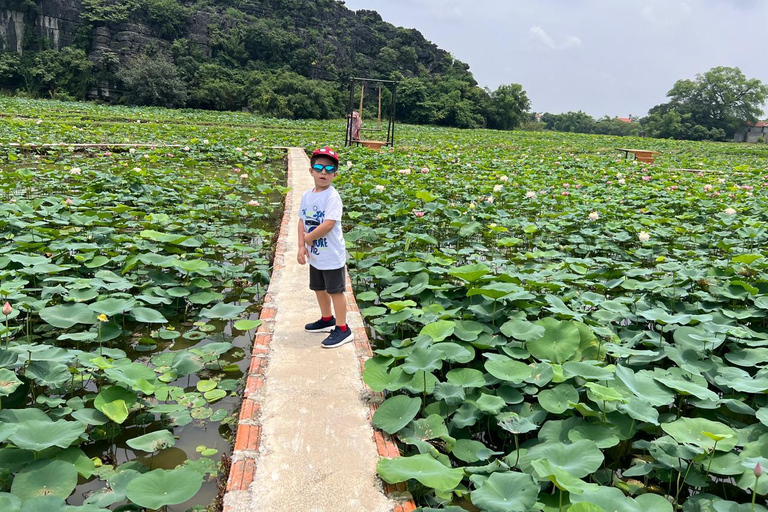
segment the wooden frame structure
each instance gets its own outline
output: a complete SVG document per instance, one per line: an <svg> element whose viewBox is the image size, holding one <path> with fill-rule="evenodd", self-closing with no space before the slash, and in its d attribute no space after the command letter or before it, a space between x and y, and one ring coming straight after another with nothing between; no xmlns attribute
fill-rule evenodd
<svg viewBox="0 0 768 512"><path fill-rule="evenodd" d="M349 90L350 97L347 112L347 121L345 133L345 146L350 146L354 144L361 145L375 149L379 149L384 146L394 146L397 81L365 78L351 77L350 81ZM387 87L391 92L391 101L387 111L387 131L385 140L367 140L355 133L353 115L355 107L355 94L359 85L360 95L360 102L357 114L362 121L363 115L364 100L366 84L374 84L378 90L378 104L377 129L370 129L366 131L383 131L381 122L382 118L382 88Z"/></svg>

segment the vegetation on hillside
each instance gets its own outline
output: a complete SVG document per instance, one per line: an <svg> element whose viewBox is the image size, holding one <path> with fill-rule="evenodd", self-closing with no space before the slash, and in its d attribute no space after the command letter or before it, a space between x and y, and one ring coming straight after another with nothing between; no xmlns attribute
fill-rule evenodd
<svg viewBox="0 0 768 512"><path fill-rule="evenodd" d="M60 51L50 50L50 42L27 36L24 54L0 53L0 88L10 91L21 91L30 96L81 100L94 90L108 88L124 91L120 101L133 104L229 110L248 109L261 114L291 118L327 118L344 116L349 78L353 76L401 80L399 117L402 121L461 127L516 128L531 104L519 84L503 85L495 91L480 88L466 65L427 40L416 30L392 26L373 11L352 11L336 0L250 0L231 4L224 0L202 0L192 5L180 0L133 0L117 3L106 0L83 0L80 25L72 45ZM94 47L94 30L105 26L113 31L136 30L125 22L146 26L152 38L139 53L119 47L114 40L109 48Z"/></svg>

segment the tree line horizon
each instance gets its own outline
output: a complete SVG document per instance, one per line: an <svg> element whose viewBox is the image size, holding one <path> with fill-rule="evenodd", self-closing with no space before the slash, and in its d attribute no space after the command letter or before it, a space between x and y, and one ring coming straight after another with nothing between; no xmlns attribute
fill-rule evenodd
<svg viewBox="0 0 768 512"><path fill-rule="evenodd" d="M631 124L608 116L596 120L584 112L544 113L538 120L521 83L504 84L493 90L479 86L467 65L425 39L419 31L387 24L375 10L352 11L336 0L247 0L234 6L223 0L131 0L118 5L106 0L83 0L79 24L71 45L53 50L52 42L26 31L22 55L12 51L0 51L0 92L10 94L67 100L97 99L125 104L230 111L245 110L264 116L294 119L327 119L344 117L349 99L348 78L354 76L398 80L396 122L468 128L543 130L701 140L730 140L736 131L758 120L768 94L768 87L759 80L746 78L739 68L716 67L691 79L678 80L667 95L670 101L653 107L646 116ZM154 37L136 55L119 48L94 47L94 31L99 27L121 27L127 22L144 25ZM190 16L206 14L211 21L205 28L208 46L199 44ZM33 20L37 5L27 1L16 8L28 10L27 20ZM116 93L107 98L98 96L105 88Z"/></svg>

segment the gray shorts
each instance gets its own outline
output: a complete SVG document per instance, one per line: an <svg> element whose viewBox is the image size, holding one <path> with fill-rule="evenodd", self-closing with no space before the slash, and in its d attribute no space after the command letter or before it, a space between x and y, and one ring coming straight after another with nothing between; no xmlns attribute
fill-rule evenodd
<svg viewBox="0 0 768 512"><path fill-rule="evenodd" d="M325 291L330 294L343 293L346 287L346 275L345 271L346 267L342 267L338 269L326 270L317 269L310 264L309 269L310 282L309 286L312 291Z"/></svg>

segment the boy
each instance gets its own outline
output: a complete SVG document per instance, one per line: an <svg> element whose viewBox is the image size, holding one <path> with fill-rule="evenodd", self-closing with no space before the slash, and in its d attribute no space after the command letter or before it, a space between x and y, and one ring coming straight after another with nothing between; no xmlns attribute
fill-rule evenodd
<svg viewBox="0 0 768 512"><path fill-rule="evenodd" d="M314 151L310 160L310 173L314 181L314 188L308 190L303 194L299 212L298 235L298 263L304 265L308 259L310 266L310 289L314 291L321 311L321 319L305 325L305 330L309 332L330 332L329 336L322 342L322 348L335 348L353 340L352 333L346 323L346 300L344 294L346 283L345 277L346 249L341 226L343 206L340 196L332 184L337 175L339 162L338 154L327 146ZM336 319L333 315L331 305L336 314Z"/></svg>

